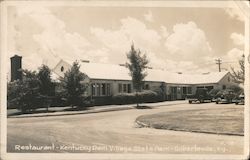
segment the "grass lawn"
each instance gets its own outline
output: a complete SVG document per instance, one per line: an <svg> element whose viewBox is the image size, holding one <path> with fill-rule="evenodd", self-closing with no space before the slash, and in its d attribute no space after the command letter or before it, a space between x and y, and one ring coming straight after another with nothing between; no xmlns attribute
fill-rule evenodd
<svg viewBox="0 0 250 160"><path fill-rule="evenodd" d="M199 132L207 133L224 134L240 135L244 135L244 108L239 106L236 107L203 109L187 110L173 111L161 113L148 115L139 116L136 120L137 124L138 124L142 127L149 127L159 129L163 129L180 131Z"/></svg>

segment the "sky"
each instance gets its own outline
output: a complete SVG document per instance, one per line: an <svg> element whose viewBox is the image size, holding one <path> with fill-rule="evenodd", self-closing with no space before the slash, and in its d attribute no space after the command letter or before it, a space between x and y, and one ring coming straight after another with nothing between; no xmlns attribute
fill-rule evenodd
<svg viewBox="0 0 250 160"><path fill-rule="evenodd" d="M70 6L52 6L48 7L40 6L25 6L8 6L8 24L8 49L9 57L17 54L23 56L23 68L35 70L42 64L46 64L52 69L62 58L70 61L81 60L89 60L89 62L119 64L128 62L126 55L129 51L132 43L144 54L146 54L149 60L149 66L158 69L163 69L172 72L194 73L217 72L219 67L215 63L215 59L222 58L222 70L230 70L230 66L238 68L238 59L242 56L244 47L244 18L237 9L227 8L196 8L144 7L102 7Z"/></svg>

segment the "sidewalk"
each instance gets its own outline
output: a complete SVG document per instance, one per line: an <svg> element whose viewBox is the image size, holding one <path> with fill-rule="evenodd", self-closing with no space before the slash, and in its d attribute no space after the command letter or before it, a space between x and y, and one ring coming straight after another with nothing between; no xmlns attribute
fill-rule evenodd
<svg viewBox="0 0 250 160"><path fill-rule="evenodd" d="M53 107L49 108L49 112L47 113L41 113L27 114L15 115L11 115L14 113L19 111L15 110L7 110L8 118L18 118L37 117L58 116L70 115L83 114L96 113L103 112L118 111L122 110L135 109L136 104L130 104L128 105L112 105L100 106L96 106L90 107L85 110L79 111L66 111L64 110L71 107ZM169 101L154 103L143 103L139 105L141 106L146 106L154 108L164 106L169 106L187 103L185 100L181 100L183 101Z"/></svg>

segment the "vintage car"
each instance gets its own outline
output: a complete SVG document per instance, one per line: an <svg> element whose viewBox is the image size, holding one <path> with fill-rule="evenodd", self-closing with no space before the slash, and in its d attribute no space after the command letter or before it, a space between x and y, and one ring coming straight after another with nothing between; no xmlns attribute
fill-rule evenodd
<svg viewBox="0 0 250 160"><path fill-rule="evenodd" d="M208 90L205 88L199 88L195 91L197 92L193 95L188 95L186 98L190 104L194 102L196 102L203 103L207 101L211 102L212 98L208 93Z"/></svg>
<svg viewBox="0 0 250 160"><path fill-rule="evenodd" d="M240 104L244 105L245 103L245 98L244 93L243 93L239 95L234 98L233 101L236 105Z"/></svg>
<svg viewBox="0 0 250 160"><path fill-rule="evenodd" d="M235 96L235 95L234 91L229 89L224 89L226 90L222 90L217 93L215 97L216 99L216 104L223 103L232 103Z"/></svg>

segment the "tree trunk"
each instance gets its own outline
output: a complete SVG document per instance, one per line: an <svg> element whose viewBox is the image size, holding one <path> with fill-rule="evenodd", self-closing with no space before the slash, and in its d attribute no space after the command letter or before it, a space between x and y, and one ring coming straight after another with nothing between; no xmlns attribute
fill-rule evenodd
<svg viewBox="0 0 250 160"><path fill-rule="evenodd" d="M136 90L136 99L137 107L139 107L139 103L138 92Z"/></svg>

